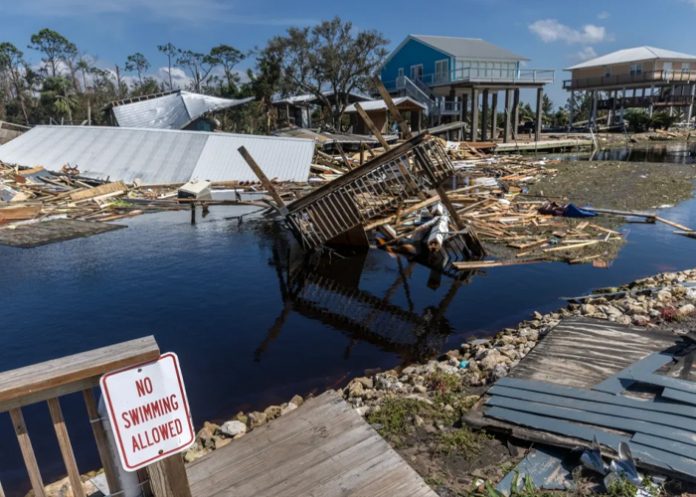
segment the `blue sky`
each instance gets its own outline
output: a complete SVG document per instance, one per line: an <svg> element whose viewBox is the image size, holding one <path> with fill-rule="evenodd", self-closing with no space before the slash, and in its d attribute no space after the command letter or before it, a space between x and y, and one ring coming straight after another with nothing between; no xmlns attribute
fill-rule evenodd
<svg viewBox="0 0 696 497"><path fill-rule="evenodd" d="M291 0L0 0L0 41L11 41L24 50L29 59L38 62L39 55L26 48L31 34L44 27L55 29L75 43L80 50L94 57L101 66L122 65L127 55L136 51L144 52L156 69L166 64L156 49L156 45L170 41L178 47L206 51L215 44L226 43L246 51L263 45L269 37L281 33L290 26L310 24L338 15L353 22L358 29L379 29L390 41L390 48L395 47L408 33L479 37L531 58L528 68L556 69L557 83L547 90L557 106L567 99L559 84L565 76L562 69L585 58L632 46L645 45L696 53L696 0L556 0L456 0L422 1L356 0L345 2Z"/></svg>

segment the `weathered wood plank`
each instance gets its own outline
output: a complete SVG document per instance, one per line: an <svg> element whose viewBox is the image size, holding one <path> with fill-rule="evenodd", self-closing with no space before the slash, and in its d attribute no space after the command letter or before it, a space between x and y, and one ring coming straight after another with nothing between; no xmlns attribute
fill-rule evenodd
<svg viewBox="0 0 696 497"><path fill-rule="evenodd" d="M120 182L108 183L91 188L88 188L72 192L70 195L71 200L75 202L90 199L104 195L119 192L125 193L127 191L127 187L123 182L119 181Z"/></svg>
<svg viewBox="0 0 696 497"><path fill-rule="evenodd" d="M176 454L147 467L147 471L149 476L150 488L154 497L191 497L191 492L182 455Z"/></svg>
<svg viewBox="0 0 696 497"><path fill-rule="evenodd" d="M22 413L20 409L13 409L9 411L25 465L35 497L45 497L44 486L36 458L33 448Z"/></svg>
<svg viewBox="0 0 696 497"><path fill-rule="evenodd" d="M565 319L536 345L520 364L510 372L510 377L535 380L588 389L654 352L667 349L675 344L675 337L670 333L653 330L648 333L641 329L622 326L608 321L583 318ZM621 354L616 353L620 348Z"/></svg>
<svg viewBox="0 0 696 497"><path fill-rule="evenodd" d="M54 428L63 460L66 468L74 497L85 497L85 495L70 439L58 398L54 398L47 401L50 415Z"/></svg>
<svg viewBox="0 0 696 497"><path fill-rule="evenodd" d="M83 391L83 395L89 419L95 439L96 444L109 489L111 494L116 494L122 490L117 474L116 463L113 455L110 449L106 432L102 424L93 390L90 388Z"/></svg>
<svg viewBox="0 0 696 497"><path fill-rule="evenodd" d="M80 391L97 385L99 377L106 372L156 360L159 356L159 348L154 338L150 336L102 348L0 373L0 412Z"/></svg>
<svg viewBox="0 0 696 497"><path fill-rule="evenodd" d="M435 497L436 495L382 438L351 408L336 393L329 393L307 401L303 406L291 413L262 427L221 449L191 464L187 469L193 497L207 497L244 496L265 497L282 495L286 497L347 497L351 496L390 497Z"/></svg>

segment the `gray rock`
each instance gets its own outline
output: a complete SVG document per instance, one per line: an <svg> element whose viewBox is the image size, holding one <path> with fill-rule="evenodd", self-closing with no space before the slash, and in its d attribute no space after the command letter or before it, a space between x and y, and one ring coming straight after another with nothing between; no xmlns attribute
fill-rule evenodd
<svg viewBox="0 0 696 497"><path fill-rule="evenodd" d="M247 430L247 426L243 423L239 421L235 420L231 420L226 422L219 428L219 432L228 437L233 438L237 438L245 434Z"/></svg>

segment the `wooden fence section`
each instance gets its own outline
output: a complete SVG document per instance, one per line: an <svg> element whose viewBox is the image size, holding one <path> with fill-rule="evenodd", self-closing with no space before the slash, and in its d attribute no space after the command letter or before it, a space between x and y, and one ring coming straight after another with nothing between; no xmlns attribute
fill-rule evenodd
<svg viewBox="0 0 696 497"><path fill-rule="evenodd" d="M101 422L93 389L98 386L100 377L105 373L157 360L161 353L153 336L138 339L5 372L0 373L0 413L8 412L11 418L31 485L36 497L45 497L44 484L22 412L22 407L40 402L46 402L54 428L64 465L75 497L85 497L68 430L63 417L59 397L82 391L96 444L111 494L122 491L116 471L117 465L108 443L107 435ZM176 492L169 491L167 482L185 474L181 458L172 457L148 469L152 493L156 496L171 495ZM182 487L177 484L177 495L185 496L189 493L188 484ZM0 485L0 497L4 494Z"/></svg>

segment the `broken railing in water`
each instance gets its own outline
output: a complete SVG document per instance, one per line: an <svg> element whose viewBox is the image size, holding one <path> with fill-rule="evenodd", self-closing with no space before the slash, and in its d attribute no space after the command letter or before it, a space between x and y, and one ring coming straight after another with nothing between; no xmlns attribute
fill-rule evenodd
<svg viewBox="0 0 696 497"><path fill-rule="evenodd" d="M440 185L454 174L453 166L439 141L428 135L418 135L331 182L289 205L286 218L293 232L305 249L314 250L325 244L354 244L367 241L363 226L371 220L397 210L407 198L417 197L427 190L435 189L459 230L465 237L469 251L475 256L483 256L483 250L475 234L460 222L455 209L451 205Z"/></svg>

